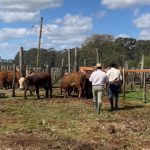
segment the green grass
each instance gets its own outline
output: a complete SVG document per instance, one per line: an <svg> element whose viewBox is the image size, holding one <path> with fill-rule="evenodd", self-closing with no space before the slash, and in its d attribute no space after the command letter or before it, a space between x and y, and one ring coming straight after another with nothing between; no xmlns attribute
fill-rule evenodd
<svg viewBox="0 0 150 150"><path fill-rule="evenodd" d="M113 112L108 112L109 107L109 103L106 97L103 103L101 114L97 114L92 105L92 99L85 100L71 99L57 98L57 96L52 99L44 99L36 100L36 95L32 96L33 97L28 96L28 100L24 100L23 96L23 92L17 91L17 97L11 97L11 93L7 93L8 97L0 100L0 144L5 144L9 147L6 148L21 146L14 144L21 141L23 142L22 146L25 150L29 145L32 148L29 149L56 149L60 147L60 149L68 150L68 145L71 149L80 145L83 146L87 146L83 144L87 144L89 146L95 147L95 149L105 149L109 150L116 149L130 149L134 150L135 149L150 148L150 132L149 128L150 124L149 120L150 108L150 103L145 104L142 100L142 92L138 88L133 91L126 92L126 99L122 101L122 95L120 95L119 102L120 110ZM148 103L150 96L148 91L147 99ZM31 142L35 140L36 146ZM80 149L79 147L75 149ZM42 95L43 98L43 90Z"/></svg>
<svg viewBox="0 0 150 150"><path fill-rule="evenodd" d="M145 101L143 97L144 97L144 93L143 89L142 89L136 88L138 89L134 89L132 90L126 89L126 91L125 95L126 99L132 100L143 101L144 102ZM148 102L149 104L150 100L150 91L148 88L146 91L146 102ZM120 94L121 97L123 97L123 94Z"/></svg>
<svg viewBox="0 0 150 150"><path fill-rule="evenodd" d="M107 149L118 149L123 147L127 147L127 149L133 149L150 140L150 136L148 127L150 126L149 120L150 106L138 101L134 101L130 102L130 100L122 101L120 99L120 110L115 112L108 112L109 104L107 101L103 104L103 109L101 114L97 114L92 105L91 100L86 100L82 101L71 99L60 99L56 98L51 100L28 100L24 101L23 99L12 99L8 99L0 100L0 134L4 137L6 136L5 140L7 141L9 137L7 135L23 136L24 131L31 133L32 136L36 134L36 136L40 139L50 140L54 142L52 145L56 144L56 140L61 148L62 149L67 149L68 144L71 147L79 143L89 143L93 146L98 148ZM40 144L43 145L43 143Z"/></svg>

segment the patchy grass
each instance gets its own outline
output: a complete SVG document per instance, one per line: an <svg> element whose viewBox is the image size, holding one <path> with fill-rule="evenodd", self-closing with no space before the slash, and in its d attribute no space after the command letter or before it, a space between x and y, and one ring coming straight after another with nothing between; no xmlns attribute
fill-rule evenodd
<svg viewBox="0 0 150 150"><path fill-rule="evenodd" d="M74 98L69 99L59 98L47 99L43 99L37 100L32 97L28 100L23 100L23 97L12 98L10 97L6 99L0 99L0 143L2 149L36 149L43 150L50 149L77 150L81 149L90 150L94 149L99 150L120 150L127 149L131 150L146 149L150 149L150 121L149 123L150 106L149 104L145 104L140 101L136 101L120 100L120 110L112 112L108 112L109 105L107 101L108 100L104 100L103 106L101 114L97 114L93 108L91 99L85 100L78 100Z"/></svg>
<svg viewBox="0 0 150 150"><path fill-rule="evenodd" d="M129 88L127 88L126 91L125 95L128 100L135 100L139 101L137 100L144 101L143 98L144 93L143 95L144 92L143 89L138 88L132 89L134 90L129 90ZM150 91L148 88L146 91L146 102L148 102L149 104L150 100ZM122 97L122 94L119 95Z"/></svg>

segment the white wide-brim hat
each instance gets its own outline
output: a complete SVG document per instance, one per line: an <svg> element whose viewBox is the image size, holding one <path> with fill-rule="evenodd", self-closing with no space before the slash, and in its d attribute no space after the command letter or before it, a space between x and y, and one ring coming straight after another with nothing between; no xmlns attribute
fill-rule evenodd
<svg viewBox="0 0 150 150"><path fill-rule="evenodd" d="M98 68L98 67L102 67L101 63L97 63L95 67Z"/></svg>

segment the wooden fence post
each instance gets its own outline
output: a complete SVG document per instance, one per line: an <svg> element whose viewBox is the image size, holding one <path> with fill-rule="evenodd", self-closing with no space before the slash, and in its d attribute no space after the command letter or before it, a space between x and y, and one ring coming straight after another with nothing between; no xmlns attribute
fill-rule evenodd
<svg viewBox="0 0 150 150"><path fill-rule="evenodd" d="M123 99L125 99L125 70L123 66Z"/></svg>
<svg viewBox="0 0 150 150"><path fill-rule="evenodd" d="M20 77L24 76L23 75L23 69L24 71L23 66L24 62L23 57L23 47L21 47L19 53L19 63Z"/></svg>
<svg viewBox="0 0 150 150"><path fill-rule="evenodd" d="M64 58L62 58L61 67L61 77L63 77L64 71Z"/></svg>
<svg viewBox="0 0 150 150"><path fill-rule="evenodd" d="M86 60L85 58L84 60L84 66L86 66L87 65Z"/></svg>
<svg viewBox="0 0 150 150"><path fill-rule="evenodd" d="M46 65L46 71L51 74L52 70L51 72L51 66L50 65Z"/></svg>
<svg viewBox="0 0 150 150"><path fill-rule="evenodd" d="M70 49L68 49L68 72L70 73L71 72L71 68L70 59Z"/></svg>
<svg viewBox="0 0 150 150"><path fill-rule="evenodd" d="M143 72L143 102L146 103L147 102L146 99L146 72Z"/></svg>
<svg viewBox="0 0 150 150"><path fill-rule="evenodd" d="M14 63L13 68L13 77L12 90L12 97L13 97L17 96L15 94L15 85L16 73L16 65Z"/></svg>
<svg viewBox="0 0 150 150"><path fill-rule="evenodd" d="M96 50L96 63L100 63L99 54L98 48L94 49Z"/></svg>
<svg viewBox="0 0 150 150"><path fill-rule="evenodd" d="M77 48L75 48L75 52L74 65L74 71L77 72Z"/></svg>
<svg viewBox="0 0 150 150"><path fill-rule="evenodd" d="M144 81L144 72L141 72L141 79L140 84L140 88L145 88L143 87ZM141 67L141 69L144 69L144 54L142 54Z"/></svg>

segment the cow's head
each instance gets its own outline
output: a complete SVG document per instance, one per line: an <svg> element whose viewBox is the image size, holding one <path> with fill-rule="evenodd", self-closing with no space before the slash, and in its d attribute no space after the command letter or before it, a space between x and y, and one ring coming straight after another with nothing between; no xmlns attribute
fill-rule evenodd
<svg viewBox="0 0 150 150"><path fill-rule="evenodd" d="M29 78L28 80L28 77L23 78L25 77L21 77L19 80L19 89L24 89L28 88L30 80Z"/></svg>
<svg viewBox="0 0 150 150"><path fill-rule="evenodd" d="M35 85L32 85L32 79L29 75L28 77L24 77L26 78L22 77L20 78L19 83L20 87L19 88L23 90L28 89L31 91L34 91L35 89Z"/></svg>
<svg viewBox="0 0 150 150"><path fill-rule="evenodd" d="M22 89L20 90L24 89L24 84L25 78L23 77L22 76L19 80L19 89Z"/></svg>

